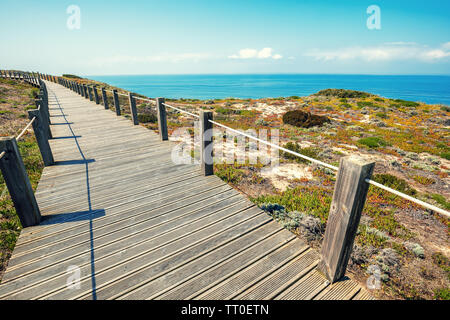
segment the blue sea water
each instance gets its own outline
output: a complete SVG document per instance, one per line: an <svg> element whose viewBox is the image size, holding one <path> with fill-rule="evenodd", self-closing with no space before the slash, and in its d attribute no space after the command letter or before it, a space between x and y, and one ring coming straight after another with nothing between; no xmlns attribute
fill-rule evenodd
<svg viewBox="0 0 450 320"><path fill-rule="evenodd" d="M443 104L450 105L450 76L396 75L336 75L292 74L250 75L239 74L234 75L131 75L109 76L87 76L89 78L151 97L203 99L225 98L229 97L242 98L254 98L300 96L310 95L322 89L331 88L339 88L357 90L368 92L388 98L423 102L431 104Z"/></svg>

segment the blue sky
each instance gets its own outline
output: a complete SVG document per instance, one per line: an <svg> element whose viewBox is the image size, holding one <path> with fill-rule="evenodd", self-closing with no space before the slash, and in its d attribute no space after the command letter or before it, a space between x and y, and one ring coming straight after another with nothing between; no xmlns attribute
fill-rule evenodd
<svg viewBox="0 0 450 320"><path fill-rule="evenodd" d="M2 16L0 23L0 68L10 69L35 70L52 74L71 73L85 75L146 74L245 73L419 74L450 74L450 1L402 1L328 0L294 1L236 0L134 1L75 1L0 1ZM381 29L368 29L366 22L370 15L366 11L371 4L380 7ZM73 15L66 12L71 4L80 8L80 28L70 30L66 21Z"/></svg>

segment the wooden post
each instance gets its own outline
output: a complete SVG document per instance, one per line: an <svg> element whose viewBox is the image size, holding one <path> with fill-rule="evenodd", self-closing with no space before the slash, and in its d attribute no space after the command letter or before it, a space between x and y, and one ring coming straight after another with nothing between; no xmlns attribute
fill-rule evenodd
<svg viewBox="0 0 450 320"><path fill-rule="evenodd" d="M118 96L117 91L115 88L113 91L114 102L116 113L116 115L120 116L121 114L120 106L119 104L119 100Z"/></svg>
<svg viewBox="0 0 450 320"><path fill-rule="evenodd" d="M86 85L84 84L83 83L84 96L87 100L89 98L88 95L88 90Z"/></svg>
<svg viewBox="0 0 450 320"><path fill-rule="evenodd" d="M95 102L97 105L101 102L99 102L99 97L98 92L96 87L94 85L93 90L94 94Z"/></svg>
<svg viewBox="0 0 450 320"><path fill-rule="evenodd" d="M47 135L47 139L51 139L52 137L52 133L50 127L50 119L49 112L44 103L41 99L36 99L35 102L37 108L41 111L42 119L43 126L45 131Z"/></svg>
<svg viewBox="0 0 450 320"><path fill-rule="evenodd" d="M88 86L88 92L89 100L92 101L93 101L92 87Z"/></svg>
<svg viewBox="0 0 450 320"><path fill-rule="evenodd" d="M132 121L134 125L138 125L139 123L138 119L136 106L136 102L131 92L129 92L129 101L131 112Z"/></svg>
<svg viewBox="0 0 450 320"><path fill-rule="evenodd" d="M164 104L165 102L165 98L156 98L157 108L158 129L159 131L160 137L162 141L168 140L168 136L167 119L166 109Z"/></svg>
<svg viewBox="0 0 450 320"><path fill-rule="evenodd" d="M16 139L13 137L0 137L0 150L7 152L0 160L0 168L21 223L24 228L30 226L39 224L41 219L41 215L24 165L18 148Z"/></svg>
<svg viewBox="0 0 450 320"><path fill-rule="evenodd" d="M105 109L109 109L107 97L106 91L104 87L103 86L101 90L102 92L102 96L103 104Z"/></svg>
<svg viewBox="0 0 450 320"><path fill-rule="evenodd" d="M200 116L200 139L201 147L200 162L202 174L206 176L213 175L213 134L212 130L213 126L209 120L213 120L213 113L209 111L201 111Z"/></svg>
<svg viewBox="0 0 450 320"><path fill-rule="evenodd" d="M321 252L322 257L319 265L319 269L328 279L332 283L336 282L344 276L353 245L369 186L365 179L370 179L374 168L375 163L355 156L349 156L340 158L340 163L328 220Z"/></svg>
<svg viewBox="0 0 450 320"><path fill-rule="evenodd" d="M45 126L46 125L43 113L44 113L42 109L40 110L29 110L28 113L30 120L36 117L32 125L39 148L41 154L43 159L44 165L47 166L54 164L54 160L53 156L48 139Z"/></svg>

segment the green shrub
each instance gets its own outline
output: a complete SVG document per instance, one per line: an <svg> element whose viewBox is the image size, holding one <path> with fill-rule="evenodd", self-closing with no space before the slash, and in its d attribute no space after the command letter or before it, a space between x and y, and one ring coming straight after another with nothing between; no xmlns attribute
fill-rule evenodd
<svg viewBox="0 0 450 320"><path fill-rule="evenodd" d="M443 288L435 290L435 299L440 300L450 300L450 289L448 288Z"/></svg>
<svg viewBox="0 0 450 320"><path fill-rule="evenodd" d="M319 150L315 148L311 147L301 148L299 144L293 142L289 142L283 146L284 148L301 154L312 158L317 158L319 153ZM282 156L287 159L293 160L299 163L309 163L309 161L292 154L286 152L282 152Z"/></svg>
<svg viewBox="0 0 450 320"><path fill-rule="evenodd" d="M78 79L83 79L80 77L75 75L69 74L63 74L62 76L67 78Z"/></svg>
<svg viewBox="0 0 450 320"><path fill-rule="evenodd" d="M292 110L294 111L289 111L284 114L282 118L283 119L283 123L292 125L298 127L309 128L315 126L320 126L331 121L325 116L314 115L309 112L305 112L300 110Z"/></svg>
<svg viewBox="0 0 450 320"><path fill-rule="evenodd" d="M440 154L441 157L447 160L450 160L450 152L444 152Z"/></svg>
<svg viewBox="0 0 450 320"><path fill-rule="evenodd" d="M441 110L446 112L450 112L450 106L442 105L444 106L441 106L440 110L441 108Z"/></svg>
<svg viewBox="0 0 450 320"><path fill-rule="evenodd" d="M413 196L417 194L417 191L408 185L406 181L395 176L390 174L376 174L371 178L375 181L386 186L409 195Z"/></svg>
<svg viewBox="0 0 450 320"><path fill-rule="evenodd" d="M373 102L369 101L359 101L358 100L357 105L359 108L369 107L373 107L375 106Z"/></svg>
<svg viewBox="0 0 450 320"><path fill-rule="evenodd" d="M376 113L376 116L383 119L387 119L388 117L388 115L387 114L383 112L378 112L380 113Z"/></svg>
<svg viewBox="0 0 450 320"><path fill-rule="evenodd" d="M138 114L138 121L141 123L156 123L157 121L157 116L156 116L153 114Z"/></svg>
<svg viewBox="0 0 450 320"><path fill-rule="evenodd" d="M443 206L446 210L450 210L450 202L447 201L445 197L439 194L432 194L431 197L433 199L438 203Z"/></svg>
<svg viewBox="0 0 450 320"><path fill-rule="evenodd" d="M408 107L416 107L420 105L420 104L416 102L408 101L400 99L393 99L395 100L391 100L393 101L401 105L401 106Z"/></svg>
<svg viewBox="0 0 450 320"><path fill-rule="evenodd" d="M224 181L228 183L236 184L237 183L241 180L244 175L242 171L233 167L232 165L224 164L218 164L214 166L214 174L216 175Z"/></svg>
<svg viewBox="0 0 450 320"><path fill-rule="evenodd" d="M266 203L276 203L283 206L289 212L293 211L306 212L310 215L312 215L320 219L323 224L325 224L328 218L328 214L331 202L331 191L324 188L316 187L305 187L301 186L293 189L288 189L279 195L272 195L260 196L252 200L259 205Z"/></svg>
<svg viewBox="0 0 450 320"><path fill-rule="evenodd" d="M368 146L366 147L372 148L376 148L389 145L383 139L379 137L365 137L367 138L362 138L357 141L358 144Z"/></svg>
<svg viewBox="0 0 450 320"><path fill-rule="evenodd" d="M35 88L34 88L30 90L29 95L30 98L35 99L37 98L39 93L39 89Z"/></svg>
<svg viewBox="0 0 450 320"><path fill-rule="evenodd" d="M233 109L221 107L217 107L216 109L215 107L215 111L218 113L225 115L231 114L235 111Z"/></svg>
<svg viewBox="0 0 450 320"><path fill-rule="evenodd" d="M370 93L359 91L343 89L323 89L325 90L321 90L315 94L313 95L320 96L331 96L341 98L365 98L373 95L370 94Z"/></svg>

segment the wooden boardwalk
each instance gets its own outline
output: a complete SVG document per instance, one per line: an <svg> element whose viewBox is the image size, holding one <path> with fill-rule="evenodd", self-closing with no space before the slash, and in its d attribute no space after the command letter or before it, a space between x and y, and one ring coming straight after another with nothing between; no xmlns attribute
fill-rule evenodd
<svg viewBox="0 0 450 320"><path fill-rule="evenodd" d="M349 278L331 285L316 269L319 259L319 254L282 227L242 195L215 176L204 177L196 165L175 165L171 160L172 142L161 142L157 134L141 126L133 126L131 121L77 95L65 87L47 81L53 138L50 142L56 164L45 169L36 192L36 197L44 219L40 225L23 229L0 286L0 299L370 299L366 291ZM81 277L78 286L68 286L77 274Z"/></svg>

